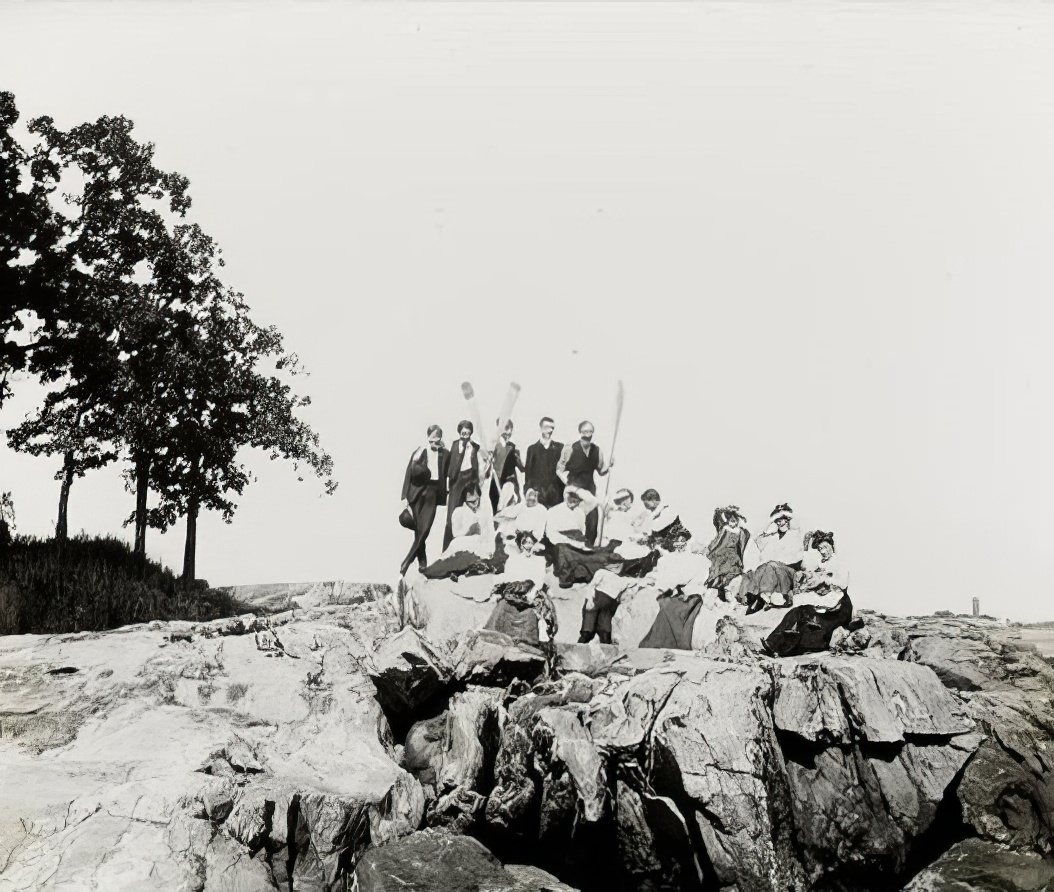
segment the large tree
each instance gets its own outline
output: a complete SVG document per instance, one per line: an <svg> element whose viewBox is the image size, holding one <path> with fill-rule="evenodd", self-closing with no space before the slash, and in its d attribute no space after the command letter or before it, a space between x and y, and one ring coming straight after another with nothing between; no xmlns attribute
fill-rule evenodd
<svg viewBox="0 0 1054 892"><path fill-rule="evenodd" d="M128 119L110 116L64 131L44 116L31 122L28 130L40 139L32 152L18 154L22 169L32 170L35 200L58 210L49 230L49 267L62 272L51 312L38 312L28 366L50 390L39 410L8 435L12 447L37 455L62 455L56 537L67 536L69 494L74 479L119 457L130 463L124 476L135 495L135 552L144 557L147 527L164 530L182 516L188 521L183 578L189 583L194 578L198 519L201 510L217 510L229 522L250 475L243 461L246 449L255 447L324 479L327 492L333 492L332 459L320 447L318 435L297 414L310 400L293 392L290 379L301 372L295 356L285 353L279 331L253 323L243 298L219 281L223 262L217 245L197 225L181 222L190 204L187 178L157 168L152 144L137 142ZM159 498L150 506L151 489Z"/></svg>
<svg viewBox="0 0 1054 892"><path fill-rule="evenodd" d="M39 319L53 317L63 297L63 258L55 250L62 233L61 220L48 203L46 190L32 174L30 157L12 132L20 116L12 93L0 90L0 336L0 409L10 394L11 374L26 368L32 348L31 329Z"/></svg>
<svg viewBox="0 0 1054 892"><path fill-rule="evenodd" d="M36 188L59 208L62 233L57 249L65 275L60 310L42 317L28 365L51 390L40 412L12 434L13 447L63 455L58 532L65 528L70 487L74 478L122 453L132 462L136 477L136 552L145 556L149 476L157 451L163 449L172 352L178 349L183 300L189 296L189 283L181 276L171 222L183 216L189 206L186 177L160 170L153 162L154 146L134 139L131 120L107 116L64 132L48 117L36 118L28 127L40 140L28 156Z"/></svg>
<svg viewBox="0 0 1054 892"><path fill-rule="evenodd" d="M168 451L154 478L161 499L156 520L166 526L182 515L186 521L183 580L189 587L196 574L197 524L201 510L219 511L229 524L237 507L235 499L252 479L244 462L247 448L265 449L271 459L291 459L297 472L305 470L324 480L327 493L335 491L332 458L321 449L318 436L296 413L311 402L309 398L295 394L287 379L302 372L295 357L284 352L281 334L273 327L260 327L250 317L242 296L224 287L212 276L198 283L203 292L196 306L201 312L181 368L179 392L184 400L174 416Z"/></svg>

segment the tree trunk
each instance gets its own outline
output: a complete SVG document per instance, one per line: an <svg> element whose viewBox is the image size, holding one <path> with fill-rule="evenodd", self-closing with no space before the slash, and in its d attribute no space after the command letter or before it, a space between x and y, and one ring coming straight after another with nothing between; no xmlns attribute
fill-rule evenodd
<svg viewBox="0 0 1054 892"><path fill-rule="evenodd" d="M55 533L55 539L60 543L66 541L68 534L68 503L70 491L75 474L74 467L74 455L73 451L66 451L64 459L64 472L62 480Z"/></svg>
<svg viewBox="0 0 1054 892"><path fill-rule="evenodd" d="M149 485L149 475L151 463L149 456L140 454L135 458L136 482L136 501L134 553L144 561L146 556L145 543L147 523L147 501Z"/></svg>
<svg viewBox="0 0 1054 892"><path fill-rule="evenodd" d="M197 499L191 499L186 513L186 536L182 580L184 589L189 589L195 578L197 517L199 512L199 507Z"/></svg>

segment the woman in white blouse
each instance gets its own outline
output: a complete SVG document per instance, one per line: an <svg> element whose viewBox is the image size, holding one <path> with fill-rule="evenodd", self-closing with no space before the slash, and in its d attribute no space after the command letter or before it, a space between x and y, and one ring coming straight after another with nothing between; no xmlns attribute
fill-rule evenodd
<svg viewBox="0 0 1054 892"><path fill-rule="evenodd" d="M788 656L826 650L836 627L847 626L852 618L852 604L848 596L849 576L847 571L835 556L834 533L818 531L806 535L806 543L809 547L804 556L794 595L797 606L790 609L775 630L761 642L763 651L772 656Z"/></svg>

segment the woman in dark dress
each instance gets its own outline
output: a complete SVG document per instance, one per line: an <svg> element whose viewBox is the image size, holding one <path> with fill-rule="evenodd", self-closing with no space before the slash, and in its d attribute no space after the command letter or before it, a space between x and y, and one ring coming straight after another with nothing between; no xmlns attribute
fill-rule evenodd
<svg viewBox="0 0 1054 892"><path fill-rule="evenodd" d="M798 605L789 610L780 623L761 643L763 651L771 656L789 656L826 650L836 627L849 627L853 610L848 594L849 575L835 558L834 533L819 531L806 535L806 550L794 597Z"/></svg>
<svg viewBox="0 0 1054 892"><path fill-rule="evenodd" d="M743 557L746 546L750 539L750 533L743 525L747 521L736 505L715 509L713 521L717 534L706 549L706 555L711 561L710 573L706 582L706 586L717 590L721 600L728 600L727 591L729 584L743 573Z"/></svg>

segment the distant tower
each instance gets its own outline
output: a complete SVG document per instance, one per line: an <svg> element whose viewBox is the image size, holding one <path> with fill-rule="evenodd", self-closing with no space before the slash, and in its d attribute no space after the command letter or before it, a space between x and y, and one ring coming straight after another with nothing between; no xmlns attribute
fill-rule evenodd
<svg viewBox="0 0 1054 892"><path fill-rule="evenodd" d="M972 600L972 608L973 616L979 616L979 606L980 602L978 597L974 597Z"/></svg>

